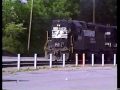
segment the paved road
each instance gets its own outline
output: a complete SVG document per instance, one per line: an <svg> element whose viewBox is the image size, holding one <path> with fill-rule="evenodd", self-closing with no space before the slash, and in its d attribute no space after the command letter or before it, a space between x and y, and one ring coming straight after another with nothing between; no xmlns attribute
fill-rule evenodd
<svg viewBox="0 0 120 90"><path fill-rule="evenodd" d="M36 71L26 72L17 72L12 74L4 75L3 76L3 89L8 90L116 90L117 86L117 67L80 67L76 69L72 69L73 67L71 69L65 68L64 68L61 70L52 70L54 69L45 70L39 71L41 70Z"/></svg>

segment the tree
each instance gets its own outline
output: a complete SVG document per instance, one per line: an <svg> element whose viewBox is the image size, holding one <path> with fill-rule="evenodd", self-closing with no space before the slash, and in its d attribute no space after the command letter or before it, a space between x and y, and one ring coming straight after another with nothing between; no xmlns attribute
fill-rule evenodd
<svg viewBox="0 0 120 90"><path fill-rule="evenodd" d="M96 23L105 24L117 25L116 24L116 19L117 21L116 13L117 5L116 1L118 0L95 0L95 19ZM80 7L81 11L79 16L79 20L82 20L88 22L92 22L92 14L93 10L92 12L93 8L93 0L80 0Z"/></svg>
<svg viewBox="0 0 120 90"><path fill-rule="evenodd" d="M43 48L46 41L46 31L51 30L51 21L55 19L73 19L82 20L88 22L92 22L92 0L34 0L33 9L33 15L32 22L31 35L30 52L28 53L43 53L44 51L44 49ZM18 0L3 0L2 7L3 5L2 12L2 19L3 23L2 27L3 33L3 48L9 50L13 52L20 52L24 51L24 53L27 53L27 49L28 33L29 23L31 4L31 0L26 0L29 1L25 4L22 3ZM115 25L116 21L116 8L117 8L116 4L116 0L95 0L96 2L96 23L106 24L109 23L113 25ZM22 24L19 29L23 32L19 32L17 24L18 25L20 25L22 22ZM19 33L19 36L16 34ZM26 28L25 30L22 28ZM12 42L14 43L9 43Z"/></svg>
<svg viewBox="0 0 120 90"><path fill-rule="evenodd" d="M29 7L31 6L21 4L19 1L20 0L3 0L3 4L2 2L3 7L2 12L3 12L2 15L3 19L2 17L3 26L2 24L3 38L2 40L3 44L3 49L16 53L18 52L22 52L24 51L25 53L27 46L27 39L28 33L27 35L27 30L26 30L28 26L29 20L29 14L30 12ZM25 27L26 29L24 29Z"/></svg>
<svg viewBox="0 0 120 90"><path fill-rule="evenodd" d="M23 24L20 24L10 23L6 25L4 30L3 31L3 36L2 40L3 48L2 46L3 50L5 50L16 53L23 53L24 50L23 45L21 39L24 33L25 28L23 28Z"/></svg>
<svg viewBox="0 0 120 90"><path fill-rule="evenodd" d="M31 36L30 51L31 52L43 53L44 51L44 49L43 48L46 41L46 32L47 30L51 30L51 21L55 19L68 19L73 15L74 15L73 11L77 13L77 9L80 9L78 8L73 8L77 6L72 7L71 4L72 6L71 2L70 2L67 0L36 0L34 1L33 12L32 25ZM69 9L70 7L71 5L71 10Z"/></svg>
<svg viewBox="0 0 120 90"><path fill-rule="evenodd" d="M2 12L3 12L2 15L3 29L7 23L14 22L15 21L16 23L15 19L16 21L18 19L16 14L14 10L14 3L12 1L8 0L3 0L2 7L3 5Z"/></svg>

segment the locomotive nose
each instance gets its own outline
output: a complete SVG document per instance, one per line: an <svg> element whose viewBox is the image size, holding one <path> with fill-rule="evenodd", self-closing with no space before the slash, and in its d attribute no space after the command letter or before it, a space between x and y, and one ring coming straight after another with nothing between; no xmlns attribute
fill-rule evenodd
<svg viewBox="0 0 120 90"><path fill-rule="evenodd" d="M60 47L60 43L59 42L55 42L55 47Z"/></svg>

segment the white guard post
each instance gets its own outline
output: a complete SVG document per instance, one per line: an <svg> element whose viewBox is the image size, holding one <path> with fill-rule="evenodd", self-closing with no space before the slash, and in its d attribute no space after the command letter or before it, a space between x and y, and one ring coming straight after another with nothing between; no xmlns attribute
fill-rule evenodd
<svg viewBox="0 0 120 90"><path fill-rule="evenodd" d="M102 54L102 66L104 66L104 54Z"/></svg>
<svg viewBox="0 0 120 90"><path fill-rule="evenodd" d="M65 54L63 54L63 67L65 67Z"/></svg>
<svg viewBox="0 0 120 90"><path fill-rule="evenodd" d="M116 64L116 54L114 54L114 67Z"/></svg>
<svg viewBox="0 0 120 90"><path fill-rule="evenodd" d="M37 66L37 54L34 54L34 67L36 70Z"/></svg>
<svg viewBox="0 0 120 90"><path fill-rule="evenodd" d="M17 67L19 71L20 69L20 54L18 54L18 60Z"/></svg>
<svg viewBox="0 0 120 90"><path fill-rule="evenodd" d="M94 54L92 54L92 66L94 66Z"/></svg>
<svg viewBox="0 0 120 90"><path fill-rule="evenodd" d="M83 53L83 66L85 66L85 53Z"/></svg>
<svg viewBox="0 0 120 90"><path fill-rule="evenodd" d="M52 54L50 54L50 68L52 68Z"/></svg>
<svg viewBox="0 0 120 90"><path fill-rule="evenodd" d="M78 66L78 54L76 54L76 66Z"/></svg>

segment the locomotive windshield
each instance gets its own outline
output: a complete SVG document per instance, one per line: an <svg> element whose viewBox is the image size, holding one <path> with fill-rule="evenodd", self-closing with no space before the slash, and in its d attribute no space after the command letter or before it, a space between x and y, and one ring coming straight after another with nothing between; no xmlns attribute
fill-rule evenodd
<svg viewBox="0 0 120 90"><path fill-rule="evenodd" d="M53 23L52 27L53 25L52 30L52 38L67 38L68 34L67 30L68 32L67 27L67 21L63 20L63 21L54 20L56 21L53 21Z"/></svg>
<svg viewBox="0 0 120 90"><path fill-rule="evenodd" d="M95 31L87 30L83 30L84 34L84 36L93 37L95 37Z"/></svg>

